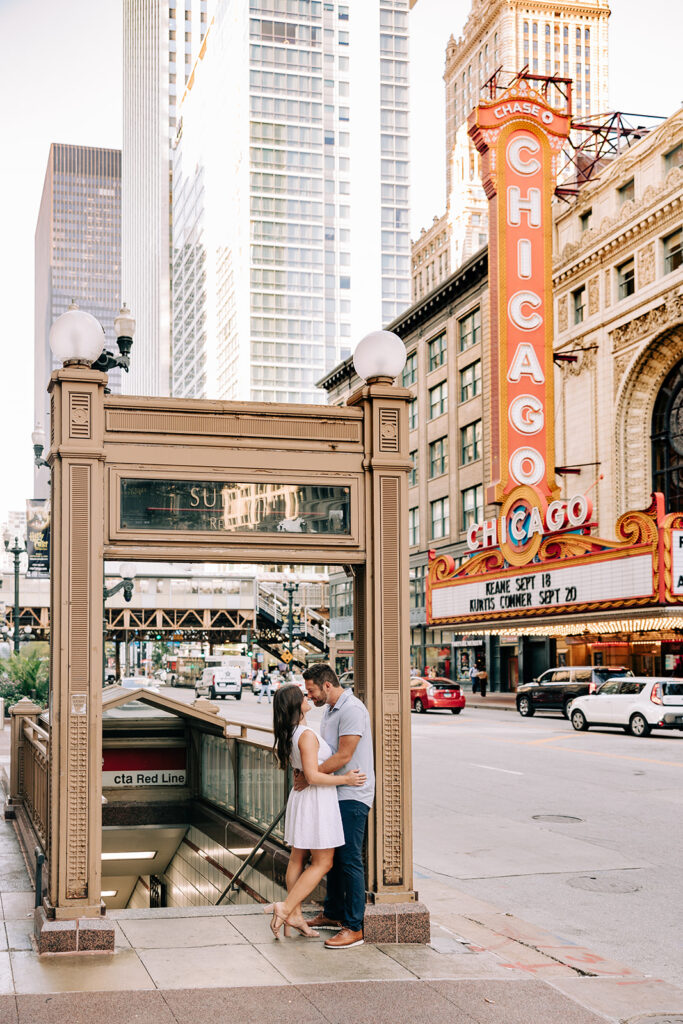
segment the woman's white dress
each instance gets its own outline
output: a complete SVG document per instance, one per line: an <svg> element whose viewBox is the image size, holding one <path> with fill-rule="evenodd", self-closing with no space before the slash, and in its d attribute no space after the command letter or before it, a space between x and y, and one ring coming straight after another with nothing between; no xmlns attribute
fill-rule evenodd
<svg viewBox="0 0 683 1024"><path fill-rule="evenodd" d="M320 786L310 785L303 790L290 792L287 807L285 823L285 842L293 847L309 850L334 848L345 844L336 786ZM301 724L295 729L292 739L291 765L302 771L302 764L299 746L299 739L303 731L308 730L314 733L319 743L318 754L318 764L322 763L332 755L331 749L325 740L307 725Z"/></svg>

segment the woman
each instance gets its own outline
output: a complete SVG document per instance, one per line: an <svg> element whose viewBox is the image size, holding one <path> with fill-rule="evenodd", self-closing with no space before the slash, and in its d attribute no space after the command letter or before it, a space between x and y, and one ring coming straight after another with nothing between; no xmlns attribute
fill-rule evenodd
<svg viewBox="0 0 683 1024"><path fill-rule="evenodd" d="M266 912L272 912L271 929L276 939L284 923L286 937L291 926L307 937L318 937L319 933L310 928L303 917L302 904L332 867L335 847L344 846L344 835L335 787L340 785L361 786L366 777L355 769L339 776L321 773L318 766L332 755L331 747L305 721L305 715L312 707L297 685L282 686L275 694L273 704L274 751L281 767L286 770L290 764L303 772L309 785L303 791L290 791L285 820L285 842L292 847L286 875L287 899L266 908Z"/></svg>

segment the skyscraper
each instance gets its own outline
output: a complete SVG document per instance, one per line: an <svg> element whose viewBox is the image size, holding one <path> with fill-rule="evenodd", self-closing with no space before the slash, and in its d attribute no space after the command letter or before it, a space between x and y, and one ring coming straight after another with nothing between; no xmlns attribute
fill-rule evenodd
<svg viewBox="0 0 683 1024"><path fill-rule="evenodd" d="M321 400L314 383L349 352L360 336L393 319L410 302L410 246L408 228L408 0L332 0L219 0L181 104L173 160L173 394L184 396L308 402Z"/></svg>
<svg viewBox="0 0 683 1024"><path fill-rule="evenodd" d="M480 182L478 156L467 134L467 118L479 99L483 86L497 68L516 73L527 66L532 73L561 76L573 79L573 113L576 120L608 110L608 21L610 13L608 0L539 0L531 5L525 0L474 0L461 37L457 41L451 36L447 46L444 78L446 94L446 172L453 267L459 265L486 242L488 227L487 203Z"/></svg>
<svg viewBox="0 0 683 1024"><path fill-rule="evenodd" d="M34 403L36 424L41 425L49 438L49 397L46 390L50 374L59 364L53 360L48 338L50 326L57 317L66 311L73 300L82 308L96 317L104 328L108 345L116 350L113 322L121 305L120 239L121 235L121 154L119 150L70 145L51 144L35 235L35 322ZM121 370L114 370L109 377L111 390L120 390Z"/></svg>
<svg viewBox="0 0 683 1024"><path fill-rule="evenodd" d="M176 8L176 0L123 0L123 96L122 235L122 286L137 323L135 351L124 387L128 394L161 395L170 393L170 319L171 169L170 146L176 132L176 104L190 73L196 52L207 29L207 0L181 0L182 6Z"/></svg>

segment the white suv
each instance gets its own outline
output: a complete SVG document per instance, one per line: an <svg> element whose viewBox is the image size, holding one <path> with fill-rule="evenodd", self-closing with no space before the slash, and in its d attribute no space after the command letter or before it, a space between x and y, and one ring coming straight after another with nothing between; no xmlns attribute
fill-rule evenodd
<svg viewBox="0 0 683 1024"><path fill-rule="evenodd" d="M683 730L683 679L667 677L614 677L605 682L596 692L575 698L571 703L569 716L575 731L585 731L591 726L613 726L623 728L634 736L645 737L654 728Z"/></svg>
<svg viewBox="0 0 683 1024"><path fill-rule="evenodd" d="M237 667L216 667L205 669L195 684L195 696L205 695L214 700L222 697L224 699L228 696L233 696L237 700L241 700L242 690L241 670Z"/></svg>

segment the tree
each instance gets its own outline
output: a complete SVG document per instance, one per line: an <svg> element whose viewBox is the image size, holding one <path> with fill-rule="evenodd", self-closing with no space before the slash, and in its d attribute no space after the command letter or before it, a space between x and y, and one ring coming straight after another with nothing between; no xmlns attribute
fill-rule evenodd
<svg viewBox="0 0 683 1024"><path fill-rule="evenodd" d="M30 643L20 652L12 655L0 663L0 671L4 680L0 683L0 697L4 698L6 708L25 696L31 698L43 707L47 706L49 681L49 646L45 643Z"/></svg>

